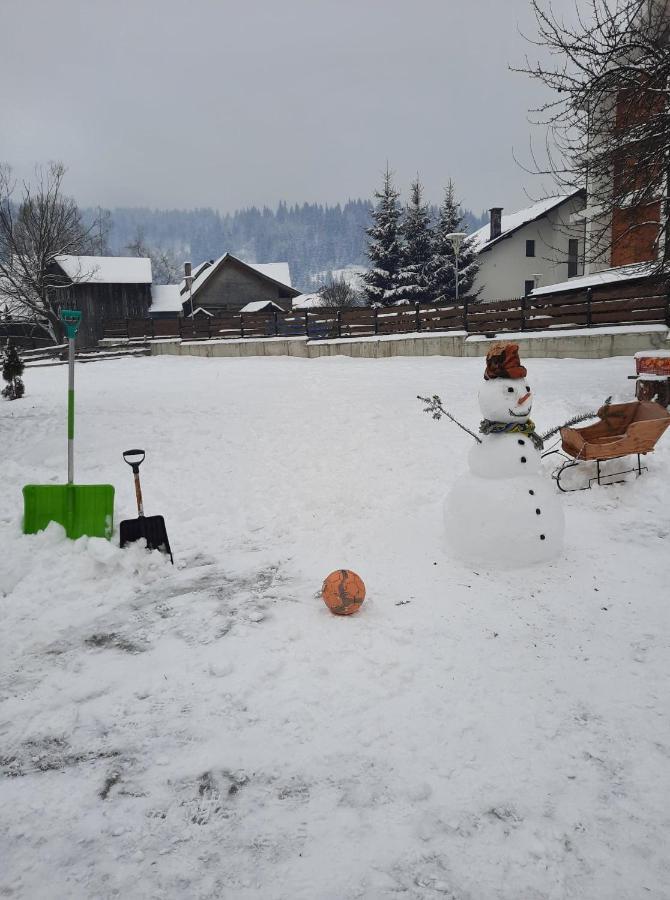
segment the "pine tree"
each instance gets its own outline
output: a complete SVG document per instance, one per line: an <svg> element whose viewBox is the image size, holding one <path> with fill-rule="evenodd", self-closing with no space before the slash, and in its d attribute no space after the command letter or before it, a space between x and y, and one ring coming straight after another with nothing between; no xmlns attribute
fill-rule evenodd
<svg viewBox="0 0 670 900"><path fill-rule="evenodd" d="M2 372L3 378L8 384L2 391L2 396L9 400L18 399L23 396L25 388L21 376L24 370L24 365L13 342L9 340L4 349L2 360Z"/></svg>
<svg viewBox="0 0 670 900"><path fill-rule="evenodd" d="M423 202L422 186L418 176L411 186L411 198L406 208L402 230L404 241L403 263L400 275L400 283L402 290L402 299L414 302L430 302L433 298L430 270L433 248L433 236L431 227L429 206Z"/></svg>
<svg viewBox="0 0 670 900"><path fill-rule="evenodd" d="M430 280L433 298L436 303L445 303L454 300L456 294L455 255L452 243L446 236L451 233L464 231L464 217L459 204L455 197L454 183L450 180L445 191L445 197L439 212L438 221L434 231L433 254L430 269ZM471 291L479 267L475 250L471 238L466 238L461 243L458 256L459 278L459 298L467 295L472 296Z"/></svg>
<svg viewBox="0 0 670 900"><path fill-rule="evenodd" d="M401 240L399 193L392 184L390 172L387 168L384 178L383 190L375 192L376 205L372 212L373 225L365 230L369 238L367 252L372 268L364 275L364 290L370 305L389 306L399 298L399 278L403 255Z"/></svg>

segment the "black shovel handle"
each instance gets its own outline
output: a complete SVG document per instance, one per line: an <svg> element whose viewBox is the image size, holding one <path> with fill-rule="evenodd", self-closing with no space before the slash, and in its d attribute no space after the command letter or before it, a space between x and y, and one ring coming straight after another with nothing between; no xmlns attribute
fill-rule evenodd
<svg viewBox="0 0 670 900"><path fill-rule="evenodd" d="M138 513L140 517L144 517L143 506L143 501L139 476L139 467L145 458L145 451L140 449L132 449L122 453L125 462L131 466L134 476L134 483L138 508ZM138 459L130 459L127 457L141 457Z"/></svg>
<svg viewBox="0 0 670 900"><path fill-rule="evenodd" d="M145 451L140 449L131 449L123 452L123 457L125 462L130 465L134 473L138 474L139 467L145 458ZM132 460L127 457L140 456L140 459Z"/></svg>

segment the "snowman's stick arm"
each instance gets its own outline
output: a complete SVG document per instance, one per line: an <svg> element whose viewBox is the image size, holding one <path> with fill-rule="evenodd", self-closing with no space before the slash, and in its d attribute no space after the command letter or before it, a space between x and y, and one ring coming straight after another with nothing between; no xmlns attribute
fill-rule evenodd
<svg viewBox="0 0 670 900"><path fill-rule="evenodd" d="M563 427L571 427L574 425L587 420L598 417L598 412L590 412L578 415L568 420L562 424L553 428L541 436L542 441L545 442L551 437L558 433ZM613 397L609 396L604 402L601 408L609 406Z"/></svg>
<svg viewBox="0 0 670 900"><path fill-rule="evenodd" d="M426 404L424 412L430 413L433 419L438 420L444 415L453 422L460 428L472 437L479 443L483 443L480 438L461 423L443 407L440 397L438 395L434 395L430 398L417 395L417 398Z"/></svg>

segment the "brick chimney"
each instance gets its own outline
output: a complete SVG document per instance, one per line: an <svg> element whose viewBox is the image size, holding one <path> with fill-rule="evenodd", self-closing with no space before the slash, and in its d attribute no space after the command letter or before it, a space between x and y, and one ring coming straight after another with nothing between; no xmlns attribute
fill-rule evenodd
<svg viewBox="0 0 670 900"><path fill-rule="evenodd" d="M494 207L490 209L490 235L489 240L493 240L501 235L502 207Z"/></svg>

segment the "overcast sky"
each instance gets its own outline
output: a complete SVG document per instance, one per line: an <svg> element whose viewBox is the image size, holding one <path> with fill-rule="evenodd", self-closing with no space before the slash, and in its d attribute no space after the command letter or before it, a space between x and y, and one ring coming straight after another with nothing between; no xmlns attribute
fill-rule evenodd
<svg viewBox="0 0 670 900"><path fill-rule="evenodd" d="M529 48L518 31L534 32L527 0L134 0L0 0L0 157L23 174L36 163L59 158L69 167L66 188L82 205L176 207L212 206L226 212L251 204L275 206L279 200L333 202L372 195L387 160L403 193L418 170L430 200L439 201L446 179L453 178L463 203L477 211L497 204L511 211L543 191L515 162L512 154L528 159L528 108L539 100L539 89L527 77L507 71ZM554 8L568 7L572 0L554 0Z"/></svg>

